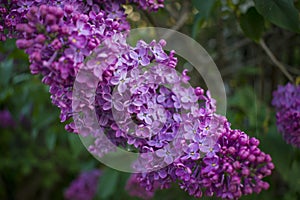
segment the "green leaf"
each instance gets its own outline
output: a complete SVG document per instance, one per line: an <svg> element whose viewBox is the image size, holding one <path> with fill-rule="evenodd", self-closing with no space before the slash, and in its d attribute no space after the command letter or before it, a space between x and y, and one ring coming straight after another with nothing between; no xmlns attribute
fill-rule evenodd
<svg viewBox="0 0 300 200"><path fill-rule="evenodd" d="M97 193L97 197L98 195L99 199L107 199L116 191L119 175L119 174L116 170L108 168L103 172L103 174L99 180L98 188Z"/></svg>
<svg viewBox="0 0 300 200"><path fill-rule="evenodd" d="M199 32L201 27L205 20L207 20L210 16L212 12L212 9L216 1L217 0L193 0L192 2L195 8L199 11L195 16L193 25L192 30L192 37L195 38L196 38L196 36Z"/></svg>
<svg viewBox="0 0 300 200"><path fill-rule="evenodd" d="M45 141L46 139L46 145L49 151L53 151L54 148L56 143L57 137L57 136L55 132L49 131L48 133L47 131L45 138L46 136Z"/></svg>
<svg viewBox="0 0 300 200"><path fill-rule="evenodd" d="M195 16L194 21L192 28L192 37L195 39L200 30L201 27L204 22L205 19L204 18L201 13L197 13Z"/></svg>
<svg viewBox="0 0 300 200"><path fill-rule="evenodd" d="M57 117L57 116L50 114L46 112L42 112L45 110L41 110L41 112L35 117L38 117L38 119L35 119L35 122L37 123L34 124L37 129L40 130L44 129L44 128L49 126L50 124L54 122ZM26 113L28 112L23 112Z"/></svg>
<svg viewBox="0 0 300 200"><path fill-rule="evenodd" d="M8 39L10 40L6 40L4 43L3 40L0 44L0 52L5 53L10 52L15 50L19 50L16 47L16 39ZM12 54L11 56L13 56Z"/></svg>
<svg viewBox="0 0 300 200"><path fill-rule="evenodd" d="M300 32L299 23L299 13L297 9L295 8L293 0L254 0L257 11L268 20L276 25L280 27L291 31Z"/></svg>
<svg viewBox="0 0 300 200"><path fill-rule="evenodd" d="M212 9L216 1L217 0L192 0L192 3L194 6L204 18L208 18L210 16L211 12Z"/></svg>
<svg viewBox="0 0 300 200"><path fill-rule="evenodd" d="M5 61L0 63L0 84L6 86L9 82L10 78L12 77L13 67L13 60L11 59L9 59Z"/></svg>
<svg viewBox="0 0 300 200"><path fill-rule="evenodd" d="M13 77L13 81L12 79L13 84L18 84L22 82L27 81L32 78L32 75L27 73L21 73L23 74L19 74Z"/></svg>
<svg viewBox="0 0 300 200"><path fill-rule="evenodd" d="M260 38L261 38L264 31L264 18L258 13L254 7L250 7L245 14L241 15L240 21L240 25L242 29L246 36L255 41L258 42Z"/></svg>
<svg viewBox="0 0 300 200"><path fill-rule="evenodd" d="M77 157L84 149L83 143L81 141L78 135L74 134L68 134L68 139L71 150L74 157Z"/></svg>

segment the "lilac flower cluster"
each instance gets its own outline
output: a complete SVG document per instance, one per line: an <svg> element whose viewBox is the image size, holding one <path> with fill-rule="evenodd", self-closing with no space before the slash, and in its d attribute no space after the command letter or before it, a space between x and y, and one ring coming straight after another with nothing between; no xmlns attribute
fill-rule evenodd
<svg viewBox="0 0 300 200"><path fill-rule="evenodd" d="M17 42L18 47L25 50L28 55L31 63L30 67L32 74L42 74L44 83L50 86L50 90L52 102L61 109L61 115L60 117L62 122L68 120L72 115L71 106L72 86L77 72L86 57L90 55L92 50L101 44L106 37L110 37L117 32L129 29L129 25L125 18L124 10L117 3L108 3L104 5L96 4L91 1L86 3L79 1L75 3L67 1L48 1L47 3L39 1L18 1L18 3L12 5L11 13L17 12L19 19L11 27L10 32L16 30L19 34ZM66 127L72 132L72 124Z"/></svg>
<svg viewBox="0 0 300 200"><path fill-rule="evenodd" d="M294 85L290 83L284 86L279 86L277 90L273 92L273 98L272 103L276 110L276 114L277 124L278 129L282 134L287 143L291 144L296 147L300 148L300 85Z"/></svg>
<svg viewBox="0 0 300 200"><path fill-rule="evenodd" d="M231 130L228 122L222 117L216 115L213 124L219 124L219 130L221 134L217 142L210 145L210 141L205 141L193 142L181 157L177 159L170 165L160 170L149 173L143 173L136 176L137 180L144 187L151 191L154 189L154 185L159 181L161 189L170 187L171 183L178 182L181 188L189 193L189 194L198 198L204 195L209 196L215 196L224 199L237 199L244 195L250 194L254 192L258 193L264 189L268 189L269 184L261 179L270 175L274 166L269 155L262 152L258 147L259 141L254 138L250 138L244 133L238 130ZM199 149L207 149L207 153L203 156L200 156Z"/></svg>
<svg viewBox="0 0 300 200"><path fill-rule="evenodd" d="M95 58L91 59L87 62L86 66L81 69L90 70L93 77L86 78L86 73L81 79L81 73L79 73L77 80L79 80L82 93L77 95L81 97L80 99L86 98L83 102L90 102L90 95L87 91L95 86L90 82L98 82L95 99L96 113L99 119L100 127L109 132L108 137L117 144L125 142L141 150L146 147L157 149L168 143L173 139L181 119L177 113L181 106L178 101L176 96L167 88L163 86L159 87L158 83L173 84L179 84L177 90L181 90L180 85L180 78L174 69L176 63L176 59L172 51L169 56L163 51L160 43L153 42L149 45L142 41L138 43L136 48L130 48L125 42L125 37L120 34L105 41L97 53ZM100 157L112 147L109 144L106 148L97 142L103 140L98 134L95 141L97 144L91 146L89 150ZM76 103L76 97L73 109L78 113L90 107L89 103L84 106L80 102ZM180 91L183 98L188 91L194 102L198 101L196 95L193 96L193 88ZM158 64L150 69L139 68L140 65L145 66L150 64L150 62L155 62ZM77 122L77 128L80 129L79 124L86 124L92 120L83 118L81 122ZM88 135L97 128L90 126L86 133L80 132L84 135ZM182 105L187 107L193 103L187 101ZM168 65L169 69L164 69L163 65ZM124 53L119 55L113 52ZM113 91L116 86L116 92ZM162 45L165 42L161 41Z"/></svg>
<svg viewBox="0 0 300 200"><path fill-rule="evenodd" d="M91 51L100 44L105 38L110 36L117 32L129 30L129 27L124 10L119 3L126 3L123 1L117 1L95 0L73 2L68 0L64 1L46 1L42 0L32 1L23 0L19 1L8 1L0 0L0 40L15 37L19 38L17 42L18 47L26 50L29 55L31 64L30 68L33 74L42 74L44 83L50 85L51 101L61 109L61 122L66 121L72 116L71 107L71 93L72 87L76 73L85 58L90 55ZM163 5L163 1L133 1L145 9L156 10ZM73 131L74 125L71 124L67 126L68 131Z"/></svg>
<svg viewBox="0 0 300 200"><path fill-rule="evenodd" d="M137 184L147 190L146 194L151 197L154 189L170 187L171 183L176 182L191 195L197 197L214 195L226 199L236 199L243 195L267 189L269 185L261 179L269 175L274 167L269 156L259 150L257 140L238 130L232 130L225 117L216 114L216 101L200 87L194 88L188 84L189 78L185 69L180 75L175 69L177 62L174 50L167 54L163 51L164 41L146 43L140 40L134 48L126 44L126 37L129 27L121 4L128 2L122 0L111 1L101 0L74 1L70 0L51 1L37 0L7 1L1 0L0 5L0 39L6 39L4 31L8 31L6 36L18 38L17 45L29 55L31 73L43 75L43 83L50 85L51 101L61 109L61 121L65 121L73 117L76 123L67 124L67 130L79 133L83 136L91 136L95 139L89 146L89 151L99 158L119 146L141 154L133 166L135 170L142 173L132 176L128 183ZM82 175L65 193L67 199L91 199L95 191L90 187L90 183L96 185L93 177L98 177L98 175ZM142 9L155 10L163 6L163 0L131 0L130 2L137 3ZM81 186L87 185L91 190L83 191ZM97 121L92 120L95 108ZM138 195L132 188L137 188L128 186L132 193ZM115 145L104 142L108 140Z"/></svg>
<svg viewBox="0 0 300 200"><path fill-rule="evenodd" d="M147 171L131 177L148 191L152 191L159 186L161 188L168 188L174 182L178 182L181 188L185 190L191 195L199 198L203 195L220 197L224 199L235 199L254 192L259 193L262 189L266 189L270 186L261 179L271 174L274 167L270 156L260 151L258 147L259 141L254 138L250 138L244 133L238 130L232 130L225 117L217 115L215 101L211 97L209 91L205 94L203 89L186 85L189 78L185 71L180 75L173 69L176 65L176 59L173 51L168 56L162 49L164 41L157 42L153 41L149 45L140 40L135 47L128 47L120 34L117 41L107 39L97 55L89 60L83 69L91 71L88 81L82 77L82 92L79 96L87 98L82 102L90 102L90 94L86 92L94 80L100 81L96 91L96 108L100 126L110 140L117 146L130 146L143 154L133 166L138 172ZM103 135L93 135L95 142L91 145L89 150L95 155L100 157L113 150L110 145L105 146ZM85 124L91 120L83 118L79 124ZM96 66L97 61L102 66L100 73ZM88 135L95 127L83 134ZM89 104L81 108L88 109ZM116 56L115 52L122 53Z"/></svg>
<svg viewBox="0 0 300 200"><path fill-rule="evenodd" d="M124 9L119 5L129 3L135 3L141 8L145 10L153 11L157 11L158 9L163 7L164 0L132 0L128 1L124 0L81 0L77 1L67 0L6 0L0 0L0 41L4 41L8 38L13 38L18 37L19 33L16 32L16 26L20 23L28 22L26 15L28 11L32 6L49 5L59 7L63 9L69 14L64 16L67 17L74 12L84 14L95 16L99 14L100 10L102 11L102 14L106 14L108 19L112 21L118 21L120 29L126 30L129 29L129 25L125 18Z"/></svg>
<svg viewBox="0 0 300 200"><path fill-rule="evenodd" d="M96 193L98 184L98 181L101 175L101 171L96 169L91 171L83 172L73 181L67 189L64 194L64 198L67 200L92 200L94 197Z"/></svg>
<svg viewBox="0 0 300 200"><path fill-rule="evenodd" d="M65 18L69 18L70 21L72 16L73 17L80 14L84 14L88 15L92 18L101 13L103 14L107 14L106 18L110 21L115 21L119 23L121 29L126 30L129 28L129 25L125 18L124 9L121 8L118 1L107 1L104 5L102 0L90 0L86 1L80 0L75 2L70 0L61 1L63 0L56 1L54 0L47 1L45 0L18 0L0 0L0 17L1 15L0 24L0 39L5 40L8 36L8 38L17 37L15 38L22 37L22 33L17 32L16 28L18 24L27 23L27 14L29 10L33 7L38 7L42 5L52 6L63 9L65 11L64 16ZM49 15L47 20L53 20ZM65 24L67 27L68 23Z"/></svg>
<svg viewBox="0 0 300 200"><path fill-rule="evenodd" d="M122 0L111 1L99 0L78 1L74 2L70 0L60 1L50 0L52 1L40 0L33 1L29 0L13 1L0 0L0 40L13 37L18 38L17 43L18 48L25 49L30 59L30 69L33 74L42 74L44 83L50 86L50 90L52 102L61 109L61 121L64 122L72 117L71 103L72 87L77 72L86 57L90 55L92 50L101 44L103 40L113 35L117 32L126 31L130 28L129 24L126 20L126 14L120 3L127 3ZM145 1L133 1L145 9L156 10L163 5L163 1ZM66 126L67 131L74 131L74 123Z"/></svg>
<svg viewBox="0 0 300 200"><path fill-rule="evenodd" d="M213 137L213 131L203 131L203 133L192 128L200 124L196 122L200 116L207 121L200 128L203 130L209 128L210 115L215 111L214 100L204 95L204 91L200 88L194 89L186 83L187 77L184 71L183 75L178 74L174 68L176 65L176 59L173 51L168 55L162 50L162 46L166 44L163 40L158 43L154 41L148 44L140 40L135 48L130 48L125 45L117 51L124 53L120 55L114 55L112 46L120 46L120 40L117 42L108 39L104 42L108 45L103 45L95 58L89 60L86 66L81 69L92 70L91 75L86 78L85 72L82 82L80 72L78 77L82 93L78 94L83 101L81 102L90 102L90 93L86 92L96 86L91 83L92 82L101 80L98 85L95 98L96 113L98 116L100 128L109 132L108 137L117 145L124 143L134 146L141 152L154 152L158 150L154 156L158 159L157 162L168 164L172 163L179 152L175 151L166 158L165 155L167 150L160 149L173 141L176 137L176 141L193 139L198 140L208 140L212 143L217 141L217 136ZM111 148L111 145L104 146L99 144L103 139L101 135L97 134L95 141L95 145L90 146L90 151L94 154L100 157ZM90 109L90 103L83 105L75 99L75 104L78 106L73 107L74 111L81 113L86 109ZM77 128L91 122L90 118L82 117L77 122ZM80 131L85 137L98 127L88 126L84 133ZM202 101L206 108L199 108L198 101ZM150 164L157 165L152 156ZM155 64L149 68L150 63ZM99 66L94 66L98 62ZM200 136L195 136L197 132ZM98 67L103 70L97 70ZM182 149L177 147L174 149ZM210 138L205 136L210 135Z"/></svg>

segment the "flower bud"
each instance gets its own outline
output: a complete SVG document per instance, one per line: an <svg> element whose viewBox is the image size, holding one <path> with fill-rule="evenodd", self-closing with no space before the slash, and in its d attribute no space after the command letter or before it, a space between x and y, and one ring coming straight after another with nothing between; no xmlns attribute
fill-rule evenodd
<svg viewBox="0 0 300 200"><path fill-rule="evenodd" d="M36 36L35 41L37 43L41 43L41 44L45 42L46 38L45 35L41 34L40 34Z"/></svg>
<svg viewBox="0 0 300 200"><path fill-rule="evenodd" d="M30 47L33 43L33 41L31 40L22 39L18 39L16 42L17 47L21 49L26 49Z"/></svg>
<svg viewBox="0 0 300 200"><path fill-rule="evenodd" d="M46 17L45 21L47 25L53 25L56 21L56 17L55 16L51 14L47 14Z"/></svg>
<svg viewBox="0 0 300 200"><path fill-rule="evenodd" d="M40 11L40 15L43 17L45 17L48 13L48 6L46 5L41 5L39 11Z"/></svg>

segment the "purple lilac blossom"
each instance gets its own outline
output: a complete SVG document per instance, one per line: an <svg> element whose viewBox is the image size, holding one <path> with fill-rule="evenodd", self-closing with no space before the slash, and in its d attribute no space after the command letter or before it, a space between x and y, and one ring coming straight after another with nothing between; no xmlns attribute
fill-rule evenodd
<svg viewBox="0 0 300 200"><path fill-rule="evenodd" d="M91 51L101 44L106 37L110 37L117 32L129 29L123 9L120 5L113 2L108 2L100 8L99 4L94 3L90 5L86 5L82 2L72 3L68 1L62 1L57 5L57 1L39 2L35 1L30 3L30 7L23 5L28 1L19 1L19 4L23 6L18 17L18 23L14 25L8 24L11 27L9 36L13 36L14 31L19 31L17 45L20 48L24 49L29 56L31 73L36 74L42 74L44 83L50 86L50 90L52 103L58 106L61 110L61 122L66 121L72 117L72 111L71 107L72 87L78 70L87 56L91 55ZM116 9L120 11L116 18L109 18L108 13L112 6ZM16 10L20 11L14 3L7 5L12 11ZM75 132L73 123L66 126L67 130ZM122 28L119 24L123 24Z"/></svg>
<svg viewBox="0 0 300 200"><path fill-rule="evenodd" d="M215 196L225 199L235 199L254 192L259 193L262 189L266 189L270 186L261 179L269 175L274 167L269 155L261 152L258 146L259 142L254 138L250 138L244 133L239 130L232 130L226 118L215 114L216 110L215 100L211 98L209 91L205 94L201 88L192 89L188 87L184 90L181 85L186 78L185 72L178 81L171 89L155 84L158 80L161 84L168 83L165 75L170 73L172 67L169 63L170 58L162 61L152 51L151 45L158 44L154 42L147 44L141 41L133 50L139 52L138 46L142 46L143 51L148 51L145 55L149 56L150 63L161 63L144 70L137 68L139 58L130 57L131 48L124 50L124 56L118 56L122 61L115 61L113 71L128 69L128 71L124 77L130 95L119 96L119 102L123 102L124 108L127 112L119 119L110 117L103 128L112 128L107 135L116 145L121 146L124 141L133 146L140 152L157 152L153 155L145 158L140 165L139 159L134 167L138 170L145 167L150 171L161 163L166 163L162 169L138 174L136 178L140 185L148 191L152 191L158 183L161 189L170 187L172 182L179 182L180 187L194 197L209 196ZM149 134L147 131L146 137L140 137L141 133L137 130L132 132L132 127L126 126L134 115L139 126L145 128L152 123L146 120L145 109L150 108L154 105L161 105L166 108L167 120L159 131ZM104 97L107 92L113 92L116 83L110 81L115 73L111 72L109 77L103 74L101 85L98 89L96 98L99 103L99 113L107 112L108 117L112 115L112 110L101 110L108 99ZM174 99L167 96L176 96L184 106L176 107ZM200 100L204 101L201 107L193 105L193 101L196 105ZM188 105L193 108L191 112L184 112ZM98 154L102 154L108 148L102 148ZM183 153L175 151L173 149L183 149ZM166 99L170 101L168 106L164 105ZM175 119L176 114L180 116L180 120ZM106 85L112 89L107 90ZM115 138L116 133L121 133ZM106 39L106 43L112 42ZM139 79L142 83L137 84ZM137 62L131 61L135 58ZM135 74L132 78L130 74ZM120 75L119 71L116 76Z"/></svg>
<svg viewBox="0 0 300 200"><path fill-rule="evenodd" d="M95 170L84 172L83 172L74 180L72 182L69 187L68 187L64 193L64 198L67 200L92 200L94 197L96 193L98 184L99 181L98 181L101 175L101 171L97 169L93 169Z"/></svg>
<svg viewBox="0 0 300 200"><path fill-rule="evenodd" d="M273 97L272 104L275 108L276 112L277 126L279 131L280 131L287 143L299 148L300 148L300 85L294 85L290 83L284 86L279 86L277 90L273 92Z"/></svg>
<svg viewBox="0 0 300 200"><path fill-rule="evenodd" d="M166 41L146 43L140 40L135 47L130 47L126 42L126 33L121 35L120 31L128 31L129 27L124 10L120 5L127 2L123 0L112 1L104 0L72 1L37 1L0 1L0 40L13 37L18 38L17 43L18 47L24 49L29 56L31 73L43 75L43 83L50 85L51 101L61 109L61 121L65 121L77 114L72 112L72 103L83 111L92 112L91 108L94 103L98 120L96 124L89 116L83 116L79 124L88 125L86 130L77 131L78 127L71 123L65 128L72 132L79 132L83 136L87 136L100 125L99 129L91 135L96 139L89 147L89 151L99 157L114 150L115 146L107 146L103 141L108 139L117 146L125 147L129 145L142 153L156 153L142 156L135 165L136 169L145 168L151 171L135 175L132 181L147 190L146 194L152 195L153 190L167 188L174 182L179 183L180 187L191 195L197 197L214 195L224 199L236 199L244 195L258 192L270 186L261 179L270 174L274 166L269 155L260 151L257 140L238 130L232 130L226 118L216 114L216 101L200 87L194 88L187 85L189 78L185 69L180 76L175 69L177 62L174 50L167 55L163 50ZM81 190L85 182L75 181L66 193L66 198L90 199L95 190ZM73 83L80 69L91 75L78 77L80 94L86 100L84 105L76 104L72 98ZM152 1L144 0L132 0L128 2L137 3L142 9L155 10L163 6L163 0ZM85 65L84 62L88 56L93 57L92 52L96 51L95 57ZM83 175L78 178L86 181L94 179ZM94 97L92 90L96 83L97 89ZM152 171L162 163L164 167L158 170ZM293 123L287 127L300 126ZM115 95L115 87L119 94ZM113 115L116 111L118 119ZM291 115L297 119L298 115ZM5 35L4 30L9 31Z"/></svg>
<svg viewBox="0 0 300 200"><path fill-rule="evenodd" d="M163 91L164 89L160 90L156 80L161 78L157 74L144 70L138 68L139 64L129 57L132 51L138 52L140 49L119 45L124 42L119 42L119 37L118 40L110 39L105 40L103 48L99 49L98 57L94 58L102 63L107 62L107 57L113 58L109 68L106 66L103 71L101 80L98 85L96 93L96 106L98 119L101 119L104 113L107 119L101 128L118 133L110 135L110 139L119 144L126 141L142 151L149 144L156 145L154 141L159 141L163 144L167 144L175 137L179 124L172 116L176 116L174 112L179 112L173 109L174 102L171 98L172 93L169 92L170 96L168 102L170 110L166 108L156 100L160 93L156 93L157 90ZM151 51L153 45L157 46L155 42L150 43L142 48L148 53L146 54L152 62L158 62L158 64L168 64L171 59L174 60L172 55L164 60L157 59ZM114 56L113 52L116 48L124 53L122 56ZM85 97L88 103L89 95L85 95L88 84L82 88L86 88L80 96ZM115 86L120 86L122 84L127 84L123 89L117 87L116 91L118 94L112 92ZM137 126L133 127L131 122L133 116L137 122ZM95 152L95 145L92 145L93 152L101 156L104 152ZM156 70L164 67L160 65L152 67ZM105 147L100 150L106 152ZM78 124L87 124L83 121ZM106 55L102 59L99 57ZM142 80L142 84L137 82ZM126 96L127 92L131 93ZM177 73L174 69L173 73ZM136 46L141 46L140 43ZM165 125L166 119L168 121ZM89 131L85 134L88 135ZM139 59L137 57L135 61ZM124 39L123 35L121 38Z"/></svg>
<svg viewBox="0 0 300 200"><path fill-rule="evenodd" d="M0 41L4 41L8 38L14 38L20 35L16 30L16 26L17 24L26 22L27 18L26 15L29 10L32 6L49 5L63 8L65 12L66 17L74 12L89 15L90 19L97 20L103 16L100 15L107 15L106 23L110 23L110 25L118 25L121 30L129 30L129 24L126 20L126 15L124 11L121 7L122 4L133 3L137 4L141 9L152 11L156 11L160 8L164 7L164 0L132 0L128 1L124 0L90 0L86 1L80 0L75 2L71 0L0 0ZM99 34L107 27L102 27L96 30ZM82 28L87 28L83 26ZM104 7L104 10L101 9Z"/></svg>
<svg viewBox="0 0 300 200"><path fill-rule="evenodd" d="M189 195L199 198L203 196L215 196L224 199L237 199L244 195L252 194L253 192L258 193L269 188L269 184L261 179L270 175L274 167L270 155L261 152L258 147L259 141L254 138L250 138L244 133L239 130L230 130L230 124L223 117L215 116L223 127L219 130L221 134L217 143L221 148L215 150L212 156L207 155L193 157L199 152L199 148L193 143L189 147L186 154L166 167L155 172L138 174L137 177L141 185L151 191L154 189L154 183L159 182L161 189L170 187L170 183L175 182L179 182L180 188L189 193ZM163 177L159 176L160 173L165 174Z"/></svg>

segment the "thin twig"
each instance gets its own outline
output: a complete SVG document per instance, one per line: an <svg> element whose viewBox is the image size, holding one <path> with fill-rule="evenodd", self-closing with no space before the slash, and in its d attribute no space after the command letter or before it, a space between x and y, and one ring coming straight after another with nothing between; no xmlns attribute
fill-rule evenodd
<svg viewBox="0 0 300 200"><path fill-rule="evenodd" d="M165 7L165 8L168 12L170 15L171 16L175 19L179 18L179 14L176 9L174 9L173 5L175 4L169 3L171 4L167 4Z"/></svg>
<svg viewBox="0 0 300 200"><path fill-rule="evenodd" d="M181 10L179 19L177 19L177 21L175 25L171 27L172 30L177 31L184 25L188 18L189 12L189 5L188 1L185 1L183 4L183 6ZM166 33L168 34L163 35L164 40L165 39L169 38L172 34L171 32Z"/></svg>
<svg viewBox="0 0 300 200"><path fill-rule="evenodd" d="M291 82L294 82L293 78L289 72L287 71L285 67L274 55L266 44L264 40L262 38L259 42L260 45L269 57L271 60L282 72Z"/></svg>
<svg viewBox="0 0 300 200"><path fill-rule="evenodd" d="M177 23L170 29L177 31L178 30L184 25L188 18L189 11L188 6L189 8L189 4L188 1L186 1L183 3L183 7L180 13L180 16L178 20L177 19Z"/></svg>

